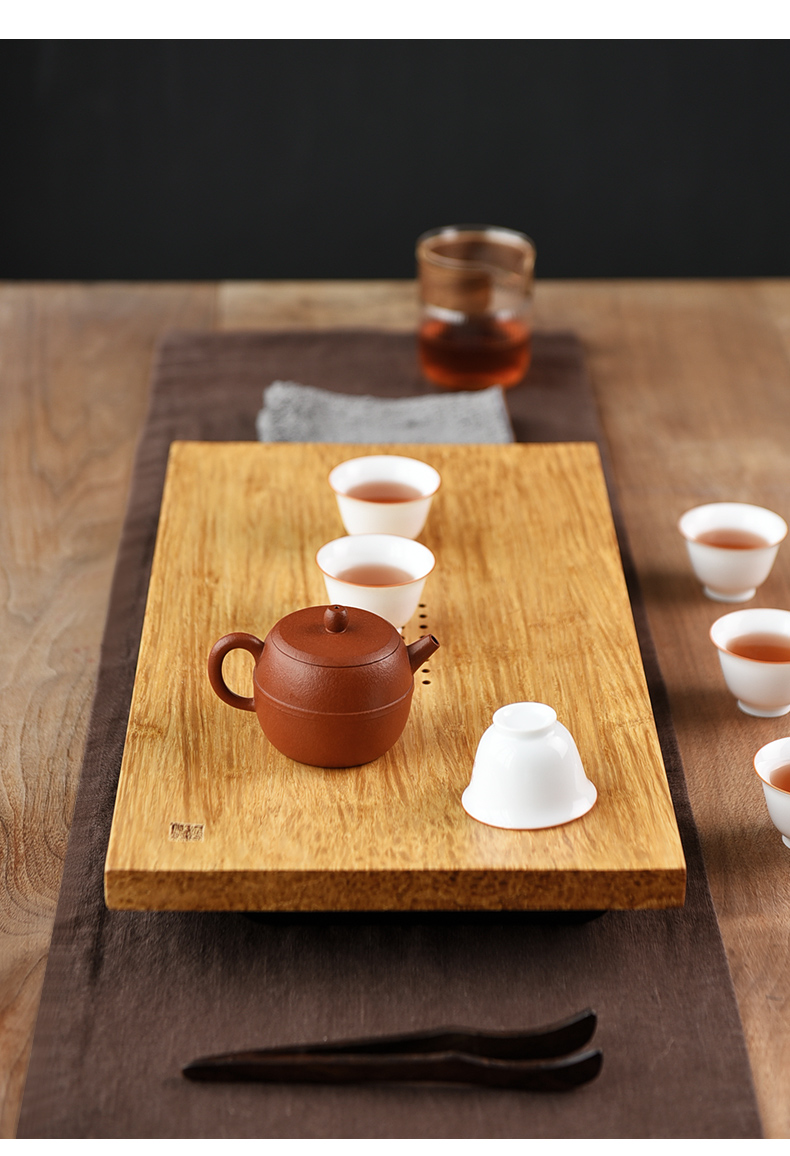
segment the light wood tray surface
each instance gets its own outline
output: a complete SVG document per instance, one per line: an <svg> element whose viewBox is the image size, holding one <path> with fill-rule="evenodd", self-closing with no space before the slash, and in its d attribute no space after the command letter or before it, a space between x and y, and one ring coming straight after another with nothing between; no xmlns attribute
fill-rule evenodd
<svg viewBox="0 0 790 1156"><path fill-rule="evenodd" d="M125 748L105 872L106 903L112 908L219 910L607 909L674 906L684 901L685 865L651 709L597 448L593 443L502 446L374 446L180 442L171 449ZM421 540L435 552L438 565L425 586L424 605L404 631L408 643L430 629L442 646L417 676L411 714L402 737L384 757L364 767L326 771L290 761L267 742L254 715L224 706L209 687L205 659L216 638L237 629L264 637L281 616L303 606L327 603L326 591L313 557L321 544L344 533L326 475L336 463L367 452L405 453L433 464L443 477ZM598 804L584 817L562 827L534 832L503 831L474 822L460 807L479 739L499 706L516 700L549 702L575 738L587 773L599 790ZM224 664L229 683L242 694L251 694L251 658L234 652Z"/></svg>

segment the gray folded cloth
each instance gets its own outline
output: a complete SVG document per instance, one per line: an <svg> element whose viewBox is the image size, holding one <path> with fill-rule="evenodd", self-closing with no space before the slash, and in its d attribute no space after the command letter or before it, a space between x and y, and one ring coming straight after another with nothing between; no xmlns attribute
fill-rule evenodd
<svg viewBox="0 0 790 1156"><path fill-rule="evenodd" d="M399 398L345 395L291 382L275 381L263 391L264 406L256 418L257 437L262 442L299 442L444 443L500 444L515 441L501 387L497 386L474 392Z"/></svg>

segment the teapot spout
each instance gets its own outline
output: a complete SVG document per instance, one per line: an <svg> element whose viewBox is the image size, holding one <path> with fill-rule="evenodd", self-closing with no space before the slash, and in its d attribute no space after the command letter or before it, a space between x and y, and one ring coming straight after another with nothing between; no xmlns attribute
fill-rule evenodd
<svg viewBox="0 0 790 1156"><path fill-rule="evenodd" d="M439 641L432 635L426 635L407 646L407 651L412 672L415 673L420 666L429 659L432 654L439 648Z"/></svg>

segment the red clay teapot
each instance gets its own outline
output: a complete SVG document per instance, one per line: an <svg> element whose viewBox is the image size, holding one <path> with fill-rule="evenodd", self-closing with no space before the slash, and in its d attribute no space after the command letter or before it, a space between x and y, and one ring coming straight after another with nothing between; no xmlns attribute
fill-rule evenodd
<svg viewBox="0 0 790 1156"><path fill-rule="evenodd" d="M385 753L399 739L408 718L414 686L413 674L436 650L440 643L429 634L406 646L399 632L382 617L361 609L336 605L309 607L285 616L271 630L264 641L243 631L226 635L213 646L207 663L210 684L223 702L240 709L254 711L266 736L279 751L296 761L320 767L350 767L370 762ZM236 647L249 651L254 656L253 697L246 698L228 689L221 670L225 656Z"/></svg>

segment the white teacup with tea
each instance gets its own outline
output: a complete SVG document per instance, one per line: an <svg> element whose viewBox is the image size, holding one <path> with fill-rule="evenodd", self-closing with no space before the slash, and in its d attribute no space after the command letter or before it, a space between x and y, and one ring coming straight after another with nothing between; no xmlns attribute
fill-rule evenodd
<svg viewBox="0 0 790 1156"><path fill-rule="evenodd" d="M789 530L787 524L778 514L761 507L745 503L711 503L690 509L679 520L679 529L685 540L692 567L707 597L715 601L736 603L750 600L770 573L780 545Z"/></svg>
<svg viewBox="0 0 790 1156"><path fill-rule="evenodd" d="M356 607L372 612L387 620L399 630L411 619L417 609L427 577L435 567L435 557L427 547L409 538L383 534L358 534L333 540L320 548L316 555L316 562L323 575L330 603Z"/></svg>
<svg viewBox="0 0 790 1156"><path fill-rule="evenodd" d="M365 456L345 461L333 469L329 475L329 484L335 493L341 518L348 534L391 534L414 539L420 532L426 521L433 497L442 482L439 473L428 464L405 456L383 454Z"/></svg>
<svg viewBox="0 0 790 1156"><path fill-rule="evenodd" d="M790 849L790 738L784 737L770 742L758 750L754 758L754 769L761 782L767 807L771 819L781 834L783 843Z"/></svg>
<svg viewBox="0 0 790 1156"><path fill-rule="evenodd" d="M732 612L718 619L710 628L710 638L717 648L725 682L738 701L738 706L743 712L756 717L778 717L790 712L790 611L766 608L752 608Z"/></svg>

